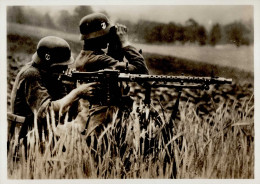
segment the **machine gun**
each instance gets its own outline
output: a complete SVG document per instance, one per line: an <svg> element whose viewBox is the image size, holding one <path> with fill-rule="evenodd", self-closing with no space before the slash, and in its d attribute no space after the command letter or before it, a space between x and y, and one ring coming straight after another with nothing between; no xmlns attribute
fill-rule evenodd
<svg viewBox="0 0 260 184"><path fill-rule="evenodd" d="M127 94L130 88L128 83L135 82L141 85L145 88L145 97L144 101L145 105L145 109L147 109L150 111L141 112L139 113L140 117L144 118L144 122L148 124L151 119L146 117L152 117L156 125L159 125L162 132L163 137L163 141L166 143L172 139L172 135L174 135L175 127L174 121L175 121L177 115L180 98L182 93L182 89L186 88L195 89L208 90L210 85L219 84L231 84L233 79L228 79L220 77L200 77L178 76L155 75L137 74L131 74L126 71L125 73L120 73L119 71L111 70L101 70L96 72L81 72L75 71L71 73L67 74L63 74L60 76L60 80L70 82L75 83L92 82L99 82L101 86L101 89L98 93L97 97L99 102L103 104L113 105L115 102L120 105L125 103L124 98L124 94L127 98ZM163 124L157 110L150 108L151 98L151 89L159 87L174 88L178 90L178 95L174 105L171 110L171 115L169 120L167 123ZM145 153L149 153L150 147L154 146L157 139L156 137L153 137L148 139L142 138L141 144L146 145ZM172 155L167 154L172 152L173 147L172 149L171 145L167 144L167 150L164 162L167 163L172 159ZM172 164L172 170L171 177L176 178L176 171L177 169L175 164ZM182 141L181 137L176 140L177 145L182 146ZM159 134L154 134L155 136Z"/></svg>
<svg viewBox="0 0 260 184"><path fill-rule="evenodd" d="M231 84L233 79L229 79L220 77L206 77L176 76L158 75L136 74L125 73L121 73L117 70L112 70L106 69L93 72L82 72L74 71L68 74L61 74L58 80L75 82L80 83L99 82L101 86L97 93L97 100L103 105L113 105L122 103L123 96L126 96L130 88L128 84L130 82L136 82L141 85L146 89L144 103L149 105L151 101L151 89L160 87L173 88L178 89L178 96L175 103L172 116L176 116L177 111L180 97L181 97L182 89L186 88L195 89L208 90L210 85L215 84ZM126 82L126 86L123 86L122 82Z"/></svg>

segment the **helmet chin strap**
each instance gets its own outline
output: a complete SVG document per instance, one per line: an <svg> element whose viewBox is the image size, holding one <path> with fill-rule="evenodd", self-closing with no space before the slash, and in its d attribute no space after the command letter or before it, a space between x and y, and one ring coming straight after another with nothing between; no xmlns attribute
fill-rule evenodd
<svg viewBox="0 0 260 184"><path fill-rule="evenodd" d="M41 62L37 62L33 61L33 66L40 70L40 72L45 73L43 74L50 72L50 65L45 64L47 63Z"/></svg>
<svg viewBox="0 0 260 184"><path fill-rule="evenodd" d="M106 43L97 43L97 41L94 45L93 43L95 42L90 41L92 42L85 41L84 44L83 49L86 50L96 50L103 49L107 49L108 44Z"/></svg>
<svg viewBox="0 0 260 184"><path fill-rule="evenodd" d="M109 34L108 34L95 38L84 40L84 42L83 49L86 50L93 50L106 49L108 46L108 42Z"/></svg>

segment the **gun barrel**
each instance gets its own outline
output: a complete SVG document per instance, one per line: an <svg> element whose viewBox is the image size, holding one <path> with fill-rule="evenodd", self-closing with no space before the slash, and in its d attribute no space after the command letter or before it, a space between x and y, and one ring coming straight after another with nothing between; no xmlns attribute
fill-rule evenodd
<svg viewBox="0 0 260 184"><path fill-rule="evenodd" d="M200 83L219 84L230 84L232 83L232 79L228 79L220 77L200 77L182 76L176 76L158 75L152 75L134 74L130 74L120 73L119 76L119 80L122 81L133 81L140 82L149 81L153 81L160 82L158 81L168 82L172 82L191 83Z"/></svg>

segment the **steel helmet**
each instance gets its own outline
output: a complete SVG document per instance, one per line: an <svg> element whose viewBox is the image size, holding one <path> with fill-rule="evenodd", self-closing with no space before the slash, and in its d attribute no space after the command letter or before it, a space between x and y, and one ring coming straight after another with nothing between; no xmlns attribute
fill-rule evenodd
<svg viewBox="0 0 260 184"><path fill-rule="evenodd" d="M35 53L32 57L33 62L37 64L43 64L50 67L58 65L69 65L73 63L74 61L73 57L71 55L71 50L69 44L63 39L58 37L52 36L49 36L42 38L39 42L37 46L37 50Z"/></svg>
<svg viewBox="0 0 260 184"><path fill-rule="evenodd" d="M108 34L111 27L112 27L111 24L108 19L104 14L100 13L92 13L82 18L79 25L81 35L80 39L83 40L95 38Z"/></svg>

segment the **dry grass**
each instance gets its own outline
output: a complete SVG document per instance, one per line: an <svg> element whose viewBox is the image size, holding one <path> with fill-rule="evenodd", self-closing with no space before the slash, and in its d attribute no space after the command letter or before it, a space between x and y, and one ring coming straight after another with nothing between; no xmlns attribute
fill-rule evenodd
<svg viewBox="0 0 260 184"><path fill-rule="evenodd" d="M151 107L135 104L129 118L124 118L119 121L116 112L114 119L101 135L96 146L87 145L85 136L78 133L73 123L65 121L65 125L56 127L54 114L50 112L47 118L49 137L46 141L40 143L36 122L34 128L28 135L28 160L25 159L23 146L19 151L19 160L13 161L13 156L15 148L17 144L17 137L11 143L12 150L8 155L8 170L9 178L23 179L58 178L65 178L69 179L82 178L170 178L173 171L173 165L176 164L177 170L177 178L254 178L254 123L253 119L250 115L255 108L249 105L249 100L242 105L243 114L236 110L236 103L219 105L214 113L209 117L199 117L190 103L181 103L180 110L180 120L174 121L174 130L172 135L166 133L169 131L164 131L169 121L170 114L165 111L156 118L148 114L155 110ZM158 117L162 123L158 126ZM45 151L40 151L43 146ZM165 166L165 172L162 170Z"/></svg>

